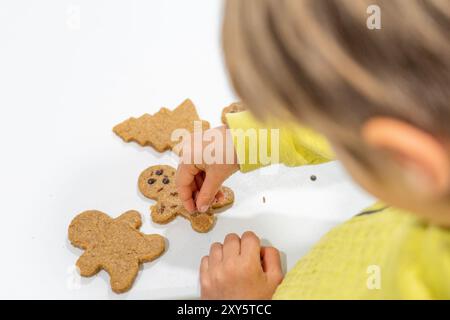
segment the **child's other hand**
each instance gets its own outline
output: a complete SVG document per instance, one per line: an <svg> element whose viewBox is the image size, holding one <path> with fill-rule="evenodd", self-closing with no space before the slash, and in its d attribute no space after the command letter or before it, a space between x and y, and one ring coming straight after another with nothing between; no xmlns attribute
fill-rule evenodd
<svg viewBox="0 0 450 320"><path fill-rule="evenodd" d="M277 249L270 247L261 247L259 238L252 232L245 232L240 239L236 234L230 234L226 236L223 245L219 243L214 243L211 247L209 255L202 258L200 269L201 299L271 299L277 287L281 282L283 277L279 252Z"/></svg>
<svg viewBox="0 0 450 320"><path fill-rule="evenodd" d="M188 147L182 149L181 161L177 169L176 180L177 190L185 208L192 213L197 210L201 212L206 212L215 198L222 184L225 180L239 169L239 167L232 140L225 126L220 127L208 130L204 135L208 134L214 138L211 142L193 143L194 139L192 135ZM204 152L206 148L215 152L213 159L205 159L210 153Z"/></svg>

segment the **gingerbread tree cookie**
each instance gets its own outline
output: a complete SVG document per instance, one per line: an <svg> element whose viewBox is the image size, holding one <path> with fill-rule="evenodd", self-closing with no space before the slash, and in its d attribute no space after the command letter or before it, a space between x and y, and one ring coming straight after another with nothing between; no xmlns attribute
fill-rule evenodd
<svg viewBox="0 0 450 320"><path fill-rule="evenodd" d="M140 213L136 211L129 211L114 219L102 212L93 210L83 212L75 217L70 224L68 232L70 242L76 247L86 250L78 260L76 264L82 276L90 277L96 274L103 268L110 276L110 282L112 290L117 293L122 293L130 289L137 275L140 264L154 260L165 251L165 241L163 237L155 234L147 235L142 233L138 230L142 224Z"/></svg>
<svg viewBox="0 0 450 320"><path fill-rule="evenodd" d="M194 105L191 100L187 99L173 111L166 108L161 108L158 112L153 115L145 114L138 118L131 118L115 126L112 130L126 142L134 141L143 146L150 146L159 152L163 152L171 149L179 143L179 141L172 141L171 136L173 131L177 129L185 129L189 132L194 132L195 121L201 122L201 127L203 131L209 129L209 123L200 119Z"/></svg>
<svg viewBox="0 0 450 320"><path fill-rule="evenodd" d="M233 203L234 199L234 195L231 189L226 187L222 187L219 199L216 199L212 205L210 210L204 213L200 213L190 214L184 207L178 196L175 184L175 174L176 170L173 167L165 165L156 165L148 168L141 173L138 182L139 189L144 196L158 202L151 207L151 216L153 221L157 223L164 224L169 222L179 215L189 220L194 230L201 233L210 231L214 225L215 221L214 209L218 209Z"/></svg>

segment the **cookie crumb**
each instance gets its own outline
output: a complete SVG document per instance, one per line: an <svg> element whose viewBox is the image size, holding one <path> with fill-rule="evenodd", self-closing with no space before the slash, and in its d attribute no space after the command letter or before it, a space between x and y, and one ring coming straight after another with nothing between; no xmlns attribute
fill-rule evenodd
<svg viewBox="0 0 450 320"><path fill-rule="evenodd" d="M311 175L310 178L311 181L316 181L317 179L318 178L314 175Z"/></svg>
<svg viewBox="0 0 450 320"><path fill-rule="evenodd" d="M263 195L262 201L263 199L263 203L266 203L266 199Z"/></svg>

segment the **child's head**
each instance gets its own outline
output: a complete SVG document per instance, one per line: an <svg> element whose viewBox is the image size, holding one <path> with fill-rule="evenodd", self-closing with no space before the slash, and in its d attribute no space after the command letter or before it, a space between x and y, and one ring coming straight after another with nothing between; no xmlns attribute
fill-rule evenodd
<svg viewBox="0 0 450 320"><path fill-rule="evenodd" d="M296 119L319 130L329 138L339 158L358 182L377 197L389 203L415 212L436 223L450 227L450 1L446 0L254 0L227 0L224 28L224 46L226 59L232 81L238 94L253 112L263 118L272 115ZM369 17L373 19L381 18L381 29L370 30L366 23ZM378 5L382 12L370 11L373 4Z"/></svg>

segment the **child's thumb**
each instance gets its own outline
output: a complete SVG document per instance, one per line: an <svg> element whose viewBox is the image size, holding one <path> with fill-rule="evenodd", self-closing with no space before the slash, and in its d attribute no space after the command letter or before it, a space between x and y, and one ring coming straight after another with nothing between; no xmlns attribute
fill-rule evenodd
<svg viewBox="0 0 450 320"><path fill-rule="evenodd" d="M278 285L281 281L283 277L280 254L276 248L270 247L261 247L261 255L263 271L265 272L269 280Z"/></svg>
<svg viewBox="0 0 450 320"><path fill-rule="evenodd" d="M206 172L206 176L198 194L196 202L197 209L201 212L206 212L209 208L221 186L223 181L219 177L215 176L210 173Z"/></svg>

